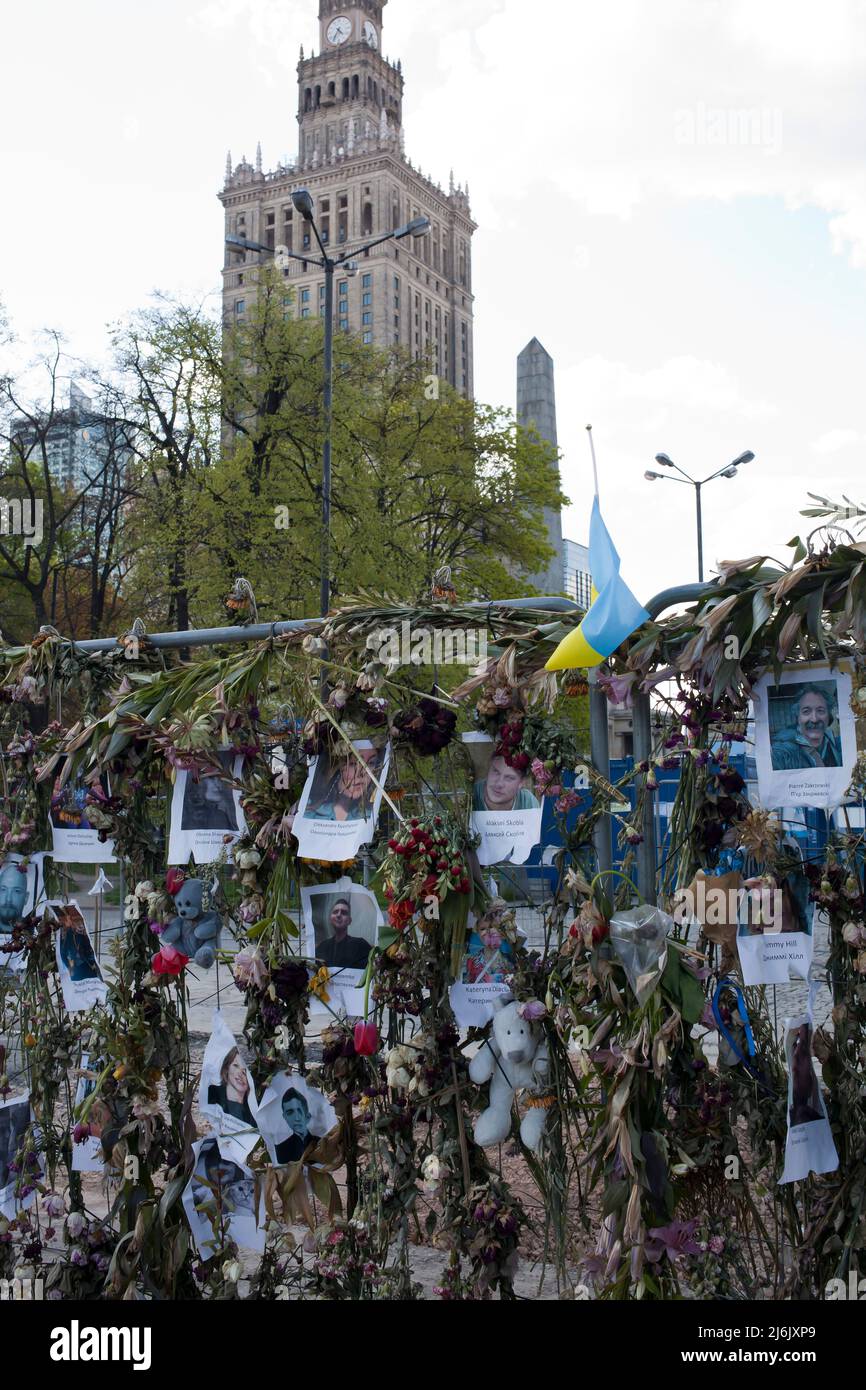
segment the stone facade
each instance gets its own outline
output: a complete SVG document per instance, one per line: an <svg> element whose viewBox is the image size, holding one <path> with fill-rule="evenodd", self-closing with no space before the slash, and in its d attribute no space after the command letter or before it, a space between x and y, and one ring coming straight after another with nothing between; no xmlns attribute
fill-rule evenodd
<svg viewBox="0 0 866 1390"><path fill-rule="evenodd" d="M227 161L225 184L219 196L224 207L226 235L238 235L299 254L318 249L291 202L291 191L305 186L314 198L316 221L330 254L349 251L422 215L430 219L433 228L426 237L385 242L357 256L357 274L336 274L336 327L383 347L401 345L464 395L473 395L473 305L471 263L472 222L467 188L455 187L452 175L447 192L416 169L405 156L402 119L404 85L401 65L381 56L382 11L387 0L319 0L320 52L305 58L302 48L298 69L299 154L292 163L265 173L259 147L255 164ZM242 318L254 297L257 255L227 249L223 275L223 309L228 320ZM285 270L287 312L302 318L324 313L324 272L291 260Z"/></svg>

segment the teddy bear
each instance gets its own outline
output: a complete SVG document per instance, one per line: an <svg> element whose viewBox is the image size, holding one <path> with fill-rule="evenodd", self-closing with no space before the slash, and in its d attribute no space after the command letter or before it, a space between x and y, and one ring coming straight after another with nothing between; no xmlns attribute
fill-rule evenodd
<svg viewBox="0 0 866 1390"><path fill-rule="evenodd" d="M471 1060L469 1066L470 1079L478 1085L490 1080L488 1107L478 1116L474 1128L474 1139L481 1147L502 1143L510 1133L512 1104L515 1091L521 1088L533 1093L545 1088L548 1069L548 1050L538 1027L520 1014L521 1005L516 1001L500 996L493 1001L494 1014L491 1034ZM520 1137L526 1148L534 1152L538 1149L547 1118L547 1108L538 1105L530 1107L521 1122Z"/></svg>
<svg viewBox="0 0 866 1390"><path fill-rule="evenodd" d="M171 920L161 934L161 948L170 947L169 957L175 957L179 952L203 968L208 969L215 963L221 925L219 914L214 911L203 911L204 885L200 879L186 879L174 892L174 901L178 915Z"/></svg>

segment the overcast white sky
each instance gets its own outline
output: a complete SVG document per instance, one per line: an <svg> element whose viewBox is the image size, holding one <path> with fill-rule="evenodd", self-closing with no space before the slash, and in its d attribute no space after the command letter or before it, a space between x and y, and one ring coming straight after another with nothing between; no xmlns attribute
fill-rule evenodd
<svg viewBox="0 0 866 1390"><path fill-rule="evenodd" d="M599 456L602 505L632 586L641 597L696 576L692 493L642 478L660 449L702 478L747 447L758 456L735 481L715 481L705 497L705 549L709 562L763 551L781 556L809 491L866 495L866 0L546 0L388 0L383 50L404 63L406 152L437 180L469 181L475 218L476 388L480 399L513 405L516 352L535 334L555 358L568 535L585 540L592 489L584 424L592 421ZM5 214L0 221L0 295L23 338L45 325L62 328L75 352L95 357L105 347L104 325L144 303L152 290L205 294L218 287L223 225L218 199L227 148L251 158L260 138L267 168L296 151L297 48L319 46L316 0L30 0L4 9L0 76Z"/></svg>

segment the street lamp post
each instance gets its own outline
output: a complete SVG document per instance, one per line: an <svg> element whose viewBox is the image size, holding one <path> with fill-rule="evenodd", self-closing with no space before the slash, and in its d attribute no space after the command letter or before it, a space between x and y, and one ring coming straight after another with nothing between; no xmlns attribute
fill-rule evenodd
<svg viewBox="0 0 866 1390"><path fill-rule="evenodd" d="M333 335L334 273L340 267L353 276L359 270L353 258L388 240L400 240L408 236L418 237L428 234L432 225L427 217L418 217L403 226L370 240L351 251L347 250L334 257L329 256L315 221L313 197L307 189L297 189L291 195L294 208L312 229L321 255L301 255L290 251L284 246L273 248L241 236L226 236L226 244L236 249L273 256L279 263L286 258L298 260L305 266L318 266L325 274L322 482L320 601L321 617L326 616L330 608L330 556L332 473Z"/></svg>
<svg viewBox="0 0 866 1390"><path fill-rule="evenodd" d="M696 506L698 574L700 583L704 581L703 558L702 514L702 488L717 477L732 479L737 476L737 471L739 467L752 461L756 455L747 449L730 463L702 480L695 480L669 458L668 454L660 453L655 456L655 461L663 467L674 470L682 476L678 477L668 474L662 474L649 470L643 476L650 481L662 480L684 482L695 488Z"/></svg>

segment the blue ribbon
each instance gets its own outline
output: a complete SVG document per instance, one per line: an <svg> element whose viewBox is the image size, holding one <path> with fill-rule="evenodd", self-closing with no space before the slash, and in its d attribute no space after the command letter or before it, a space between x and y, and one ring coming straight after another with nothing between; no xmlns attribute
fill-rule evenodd
<svg viewBox="0 0 866 1390"><path fill-rule="evenodd" d="M769 1092L771 1090L758 1066L752 1061L756 1056L756 1048L742 989L738 982L731 977L725 977L718 983L712 999L712 1011L719 1031L752 1077ZM726 1026L722 1018L720 1006L720 998L724 990L731 990L736 996L738 1014L745 1031L748 1056L743 1051Z"/></svg>

